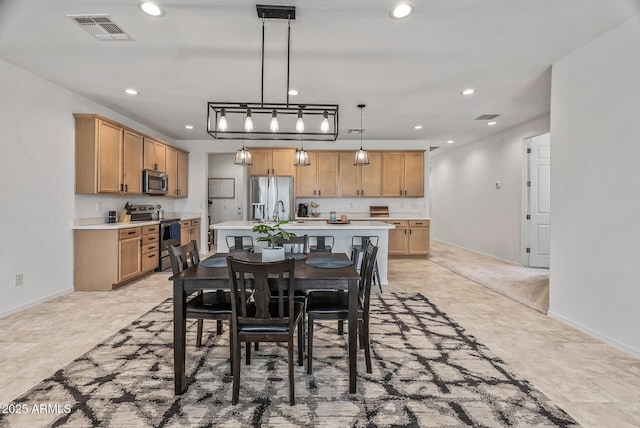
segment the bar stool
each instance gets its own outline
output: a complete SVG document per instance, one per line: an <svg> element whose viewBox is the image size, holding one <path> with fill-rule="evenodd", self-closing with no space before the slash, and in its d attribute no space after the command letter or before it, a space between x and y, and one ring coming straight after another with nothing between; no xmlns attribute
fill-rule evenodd
<svg viewBox="0 0 640 428"><path fill-rule="evenodd" d="M360 270L360 256L363 254L364 250L367 246L367 242L370 241L374 246L378 247L378 236L352 236L352 244L351 259L356 269ZM379 272L378 270L377 261L374 262L373 282L378 284L381 293L382 293L382 289Z"/></svg>
<svg viewBox="0 0 640 428"><path fill-rule="evenodd" d="M318 252L331 253L334 245L334 236L309 236L309 252L313 253Z"/></svg>
<svg viewBox="0 0 640 428"><path fill-rule="evenodd" d="M226 242L229 249L229 253L246 252L254 252L253 238L250 236L226 236Z"/></svg>

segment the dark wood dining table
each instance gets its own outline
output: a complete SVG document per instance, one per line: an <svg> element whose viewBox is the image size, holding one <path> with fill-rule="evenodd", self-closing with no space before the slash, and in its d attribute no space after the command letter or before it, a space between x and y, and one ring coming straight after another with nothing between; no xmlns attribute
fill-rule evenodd
<svg viewBox="0 0 640 428"><path fill-rule="evenodd" d="M358 348L357 343L357 307L359 274L353 265L337 268L320 268L307 265L305 260L324 257L331 257L343 260L350 260L346 254L334 253L308 253L306 259L296 260L295 269L296 290L325 289L347 290L349 294L348 303L349 307L348 324L348 343L349 389L350 393L356 393L357 355ZM185 391L186 329L186 306L187 296L199 290L229 289L229 279L227 267L206 267L201 263L169 278L174 282L174 354L175 392L178 396ZM261 253L238 253L226 254L218 253L211 257L226 257L230 255L247 258L251 261L261 262Z"/></svg>

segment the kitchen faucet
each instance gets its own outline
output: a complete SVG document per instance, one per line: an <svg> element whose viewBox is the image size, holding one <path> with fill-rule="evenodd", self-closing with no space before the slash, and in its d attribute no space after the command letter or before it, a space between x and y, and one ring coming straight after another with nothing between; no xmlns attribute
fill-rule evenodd
<svg viewBox="0 0 640 428"><path fill-rule="evenodd" d="M281 211L279 212L285 213L285 209L284 204L282 200L278 200L275 205L274 213L273 215L273 219L277 224L279 221L279 214L278 209L279 205L281 207Z"/></svg>

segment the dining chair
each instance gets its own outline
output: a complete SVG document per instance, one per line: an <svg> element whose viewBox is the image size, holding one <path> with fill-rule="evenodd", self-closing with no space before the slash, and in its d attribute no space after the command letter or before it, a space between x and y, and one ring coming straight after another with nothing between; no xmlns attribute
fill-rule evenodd
<svg viewBox="0 0 640 428"><path fill-rule="evenodd" d="M363 253L368 241L372 241L374 246L378 246L378 236L353 236L351 248L352 248L351 254L351 258L354 262L354 266L359 270L361 269L359 262L360 257ZM381 293L382 293L382 289L380 277L377 265L377 263L374 263L374 282L376 282L379 287Z"/></svg>
<svg viewBox="0 0 640 428"><path fill-rule="evenodd" d="M331 253L334 245L334 236L309 236L308 239L309 252L313 253L316 252L322 252Z"/></svg>
<svg viewBox="0 0 640 428"><path fill-rule="evenodd" d="M252 236L227 236L226 239L227 246L229 249L228 253L241 252L254 252L254 245Z"/></svg>
<svg viewBox="0 0 640 428"><path fill-rule="evenodd" d="M322 320L333 320L344 321L348 320L348 293L340 291L324 290L318 290L308 292L306 313L307 317L307 373L312 374L313 342L314 322ZM360 346L364 348L366 367L367 373L372 373L372 368L370 350L369 315L371 288L373 273L378 247L368 241L365 246L360 275L357 317L359 324Z"/></svg>
<svg viewBox="0 0 640 428"><path fill-rule="evenodd" d="M300 249L299 253L308 253L307 239L307 235L302 235L298 236L290 236L289 239L280 238L276 239L275 244L278 245L289 245L287 244L298 246L296 247ZM292 247L293 250L289 252L294 252Z"/></svg>
<svg viewBox="0 0 640 428"><path fill-rule="evenodd" d="M297 328L298 338L298 365L303 366L303 351L302 318L304 306L293 298L295 289L295 259L271 262L247 262L233 259L230 255L227 260L231 289L232 316L231 321L233 382L232 405L237 404L239 399L241 342L288 342L289 397L290 405L295 405L294 372L294 335ZM253 302L239 299L249 288L253 289Z"/></svg>
<svg viewBox="0 0 640 428"><path fill-rule="evenodd" d="M203 321L205 319L217 320L217 335L222 334L222 321L231 319L231 296L229 291L219 290L218 291L206 292L199 291L196 296L187 301L186 308L186 317L192 319L197 319L197 331L196 346L201 347L202 343ZM189 267L197 265L200 262L197 242L193 240L182 246L169 246L168 249L173 275L176 275Z"/></svg>

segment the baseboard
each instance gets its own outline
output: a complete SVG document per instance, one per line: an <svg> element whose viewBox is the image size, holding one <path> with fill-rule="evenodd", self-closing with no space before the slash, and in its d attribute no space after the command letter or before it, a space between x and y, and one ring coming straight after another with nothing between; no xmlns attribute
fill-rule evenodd
<svg viewBox="0 0 640 428"><path fill-rule="evenodd" d="M0 312L0 319L5 318L16 313L20 312L38 305L54 299L71 293L74 291L73 288L70 288L57 293L56 293L26 304L10 310L4 312Z"/></svg>
<svg viewBox="0 0 640 428"><path fill-rule="evenodd" d="M547 314L548 316L557 320L586 334L602 341L618 349L631 355L632 357L640 359L640 350L628 346L606 335L601 334L597 331L585 326L559 314L549 310Z"/></svg>
<svg viewBox="0 0 640 428"><path fill-rule="evenodd" d="M475 253L481 255L493 258L512 265L523 266L519 262L515 262L512 260L504 259L495 255L482 252L469 248L465 247L452 243L432 238L431 240L458 248Z"/></svg>

